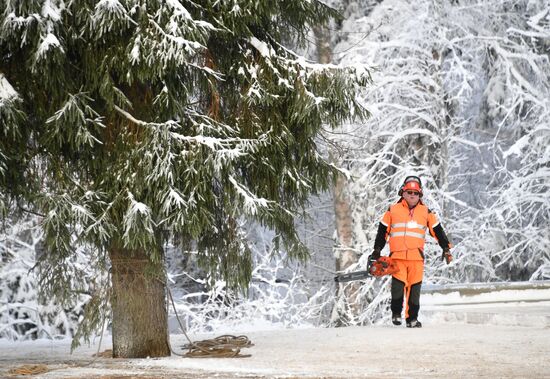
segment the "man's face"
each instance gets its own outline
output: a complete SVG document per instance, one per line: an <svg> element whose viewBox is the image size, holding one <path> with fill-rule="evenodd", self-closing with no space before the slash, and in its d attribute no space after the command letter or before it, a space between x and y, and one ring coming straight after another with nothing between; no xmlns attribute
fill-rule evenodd
<svg viewBox="0 0 550 379"><path fill-rule="evenodd" d="M410 208L411 208L417 205L420 199L419 193L418 191L410 190L405 190L402 195L405 200Z"/></svg>

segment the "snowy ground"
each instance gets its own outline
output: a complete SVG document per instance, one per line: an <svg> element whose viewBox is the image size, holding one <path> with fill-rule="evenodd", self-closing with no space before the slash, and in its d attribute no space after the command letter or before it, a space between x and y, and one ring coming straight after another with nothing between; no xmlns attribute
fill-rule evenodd
<svg viewBox="0 0 550 379"><path fill-rule="evenodd" d="M0 340L0 378L9 377L9 370L31 364L46 364L49 371L34 378L218 378L480 378L550 378L550 285L542 288L507 289L496 291L474 290L424 294L422 317L425 326L421 329L410 329L385 325L324 329L319 328L246 332L255 345L243 352L252 354L250 358L191 359L174 356L168 358L127 360L123 359L93 358L98 346L84 347L69 355L69 341L40 341L16 343ZM186 341L182 335L171 335L172 347L178 352ZM104 339L101 350L110 348L110 339ZM216 337L212 335L191 336L194 340Z"/></svg>
<svg viewBox="0 0 550 379"><path fill-rule="evenodd" d="M253 356L249 358L190 359L173 356L168 358L129 360L100 358L94 361L92 355L97 347L82 348L69 356L69 344L48 341L0 344L0 377L6 377L9 369L31 364L46 364L51 371L34 377L39 378L97 378L101 377L190 378L320 378L359 378L363 377L384 378L417 378L436 377L459 378L550 378L550 328L463 324L427 324L421 330L386 326L287 330L246 333L256 345L246 350ZM185 342L181 335L173 335L172 342L175 349Z"/></svg>

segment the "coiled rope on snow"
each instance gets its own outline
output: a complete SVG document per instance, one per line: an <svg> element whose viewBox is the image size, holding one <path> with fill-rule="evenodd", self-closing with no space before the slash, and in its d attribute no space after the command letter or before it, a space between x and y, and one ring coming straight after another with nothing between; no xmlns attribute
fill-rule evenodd
<svg viewBox="0 0 550 379"><path fill-rule="evenodd" d="M247 348L253 346L253 345L247 336L243 335L238 336L230 335L224 335L216 337L216 338L193 342L188 335L179 317L171 291L167 286L168 294L178 322L183 333L188 341L188 344L181 347L188 350L185 354L180 354L172 350L172 353L181 356L191 358L243 358L250 357L250 354L241 354L240 352L242 348Z"/></svg>

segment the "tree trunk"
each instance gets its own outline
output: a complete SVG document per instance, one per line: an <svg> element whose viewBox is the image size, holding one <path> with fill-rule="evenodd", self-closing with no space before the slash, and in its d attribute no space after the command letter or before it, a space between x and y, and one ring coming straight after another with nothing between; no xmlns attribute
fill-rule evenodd
<svg viewBox="0 0 550 379"><path fill-rule="evenodd" d="M337 272L343 270L357 262L358 258L356 252L352 249L353 237L353 221L349 199L345 196L345 192L347 181L343 175L339 174L333 192L336 228L338 239L338 246L336 252L336 260L335 264ZM338 301L333 311L332 320L336 325L342 325L352 323L355 318L359 313L359 301L358 297L360 285L359 283L350 283L343 286L338 286L336 298L344 296L345 300L343 303L345 309L341 309L338 304L342 304ZM330 41L330 32L328 28L313 27L314 33L316 38L317 52L317 58L319 63L327 64L332 62L332 51ZM340 164L335 157L337 155L330 151L330 160L336 165Z"/></svg>
<svg viewBox="0 0 550 379"><path fill-rule="evenodd" d="M357 254L351 249L353 233L353 222L349 200L345 195L346 180L344 176L340 174L337 179L335 188L334 189L334 203L336 227L339 244L336 265L336 270L338 271L346 269L351 265L357 262Z"/></svg>
<svg viewBox="0 0 550 379"><path fill-rule="evenodd" d="M112 315L113 358L137 358L170 356L165 289L166 283L166 277L162 261L158 263L152 263L150 259L143 251L122 249L114 247L109 250L112 267L112 293L111 297Z"/></svg>
<svg viewBox="0 0 550 379"><path fill-rule="evenodd" d="M351 265L357 263L358 259L357 255L352 248L353 234L353 221L349 199L345 196L346 178L340 174L337 179L336 185L334 189L334 203L336 227L338 239L338 248L336 262L336 270L341 271L346 269ZM345 301L340 304L343 308L336 306L333 311L332 320L336 325L354 324L360 312L359 296L360 285L359 281L338 286L337 298L344 295Z"/></svg>
<svg viewBox="0 0 550 379"><path fill-rule="evenodd" d="M334 204L336 223L336 227L339 243L336 262L336 270L340 271L357 262L357 254L351 249L353 232L353 223L349 201L345 196L346 178L340 174L337 179L336 185L334 189ZM319 63L326 64L331 63L332 59L332 51L330 43L330 32L328 28L315 27L313 28L316 39L317 51L317 58ZM335 157L337 154L330 152L330 160L336 165L340 164Z"/></svg>

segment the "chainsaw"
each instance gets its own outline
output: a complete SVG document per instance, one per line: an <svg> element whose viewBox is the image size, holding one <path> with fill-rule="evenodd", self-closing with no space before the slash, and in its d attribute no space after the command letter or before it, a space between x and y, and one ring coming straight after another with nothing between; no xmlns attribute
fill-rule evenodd
<svg viewBox="0 0 550 379"><path fill-rule="evenodd" d="M379 277L387 275L393 275L399 271L397 264L389 257L384 256L374 260L369 260L367 266L367 270L351 272L338 275L334 277L334 281L338 283L367 279L369 276Z"/></svg>

